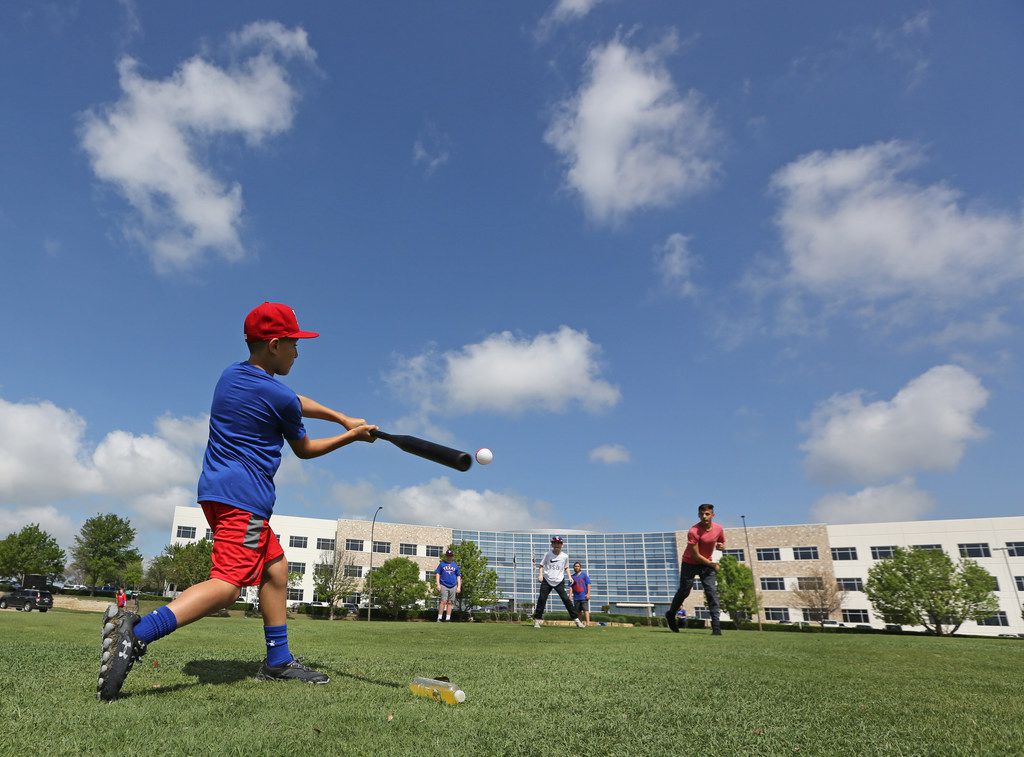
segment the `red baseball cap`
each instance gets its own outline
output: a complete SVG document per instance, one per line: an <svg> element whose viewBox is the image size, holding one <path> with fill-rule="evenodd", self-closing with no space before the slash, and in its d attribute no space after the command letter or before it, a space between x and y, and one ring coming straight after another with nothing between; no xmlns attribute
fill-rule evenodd
<svg viewBox="0 0 1024 757"><path fill-rule="evenodd" d="M294 310L286 304L265 302L252 310L244 320L244 332L246 341L267 341L277 338L314 338L319 336L318 332L300 330Z"/></svg>

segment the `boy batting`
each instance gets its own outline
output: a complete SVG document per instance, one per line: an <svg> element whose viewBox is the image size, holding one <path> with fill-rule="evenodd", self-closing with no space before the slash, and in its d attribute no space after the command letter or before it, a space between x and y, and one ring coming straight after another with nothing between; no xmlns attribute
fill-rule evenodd
<svg viewBox="0 0 1024 757"><path fill-rule="evenodd" d="M138 615L111 605L104 616L103 643L97 697L108 701L116 698L131 667L146 651L147 645L183 626L235 602L242 587L258 585L260 610L263 617L267 656L256 677L271 681L293 680L325 685L330 678L296 661L289 650L286 620L288 570L282 547L269 525L276 496L274 481L285 440L299 459L315 458L357 441L374 442L373 432L377 427L300 396L274 377L288 375L298 355L298 340L318 337L319 333L300 330L293 310L285 304L265 302L250 312L243 323L250 359L228 366L215 387L210 416L210 433L198 486L198 501L213 532L212 569L208 580L190 587L168 604L140 619ZM302 418L312 418L340 423L346 432L326 438L309 439Z"/></svg>

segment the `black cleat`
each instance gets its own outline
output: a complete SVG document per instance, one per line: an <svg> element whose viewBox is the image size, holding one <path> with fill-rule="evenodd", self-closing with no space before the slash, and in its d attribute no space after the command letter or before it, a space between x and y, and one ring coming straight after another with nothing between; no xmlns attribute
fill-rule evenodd
<svg viewBox="0 0 1024 757"><path fill-rule="evenodd" d="M713 629L711 635L716 636L721 636L723 632L719 629Z"/></svg>
<svg viewBox="0 0 1024 757"><path fill-rule="evenodd" d="M677 620L675 614L668 610L665 614L666 621L667 621L668 627L673 633L678 633L679 629Z"/></svg>
<svg viewBox="0 0 1024 757"><path fill-rule="evenodd" d="M104 623L101 635L102 644L101 657L97 687L97 698L103 701L111 701L117 698L127 675L136 661L145 654L147 645L137 639L134 634L134 626L141 620L137 614L121 610L111 603L104 614Z"/></svg>
<svg viewBox="0 0 1024 757"><path fill-rule="evenodd" d="M278 666L268 666L265 659L261 665L256 677L260 680L280 681L295 680L311 684L327 684L330 680L328 676L313 670L300 662L297 657L288 663Z"/></svg>

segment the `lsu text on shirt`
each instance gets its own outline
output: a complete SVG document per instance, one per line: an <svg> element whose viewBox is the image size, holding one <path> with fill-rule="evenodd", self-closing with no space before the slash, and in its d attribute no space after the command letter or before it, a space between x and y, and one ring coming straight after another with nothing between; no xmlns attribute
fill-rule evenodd
<svg viewBox="0 0 1024 757"><path fill-rule="evenodd" d="M198 486L198 502L211 501L233 506L269 519L276 499L274 477L281 461L281 449L285 439L298 440L307 436L302 420L300 401L296 393L263 370L246 362L231 364L222 374L215 388L210 416L210 433Z"/></svg>
<svg viewBox="0 0 1024 757"><path fill-rule="evenodd" d="M556 556L554 552L549 550L542 559L541 564L545 580L554 587L564 582L566 574L566 567L570 556L564 550Z"/></svg>

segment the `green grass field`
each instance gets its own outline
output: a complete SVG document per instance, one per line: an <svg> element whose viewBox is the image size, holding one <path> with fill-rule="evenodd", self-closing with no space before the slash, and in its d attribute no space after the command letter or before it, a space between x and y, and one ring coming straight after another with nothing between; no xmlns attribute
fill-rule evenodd
<svg viewBox="0 0 1024 757"><path fill-rule="evenodd" d="M171 754L536 754L544 750L566 755L705 754L1024 754L1024 643L1003 639L942 639L894 636L735 632L714 639L706 631L635 628L532 628L520 625L326 622L301 618L290 621L291 649L333 676L327 687L257 682L252 678L264 649L259 619L209 618L156 643L128 677L122 699L107 705L94 699L99 651L100 614L53 611L45 614L2 611L0 615L0 711L4 715L0 752ZM407 685L414 676L447 675L467 692L467 702L454 707L411 696Z"/></svg>

